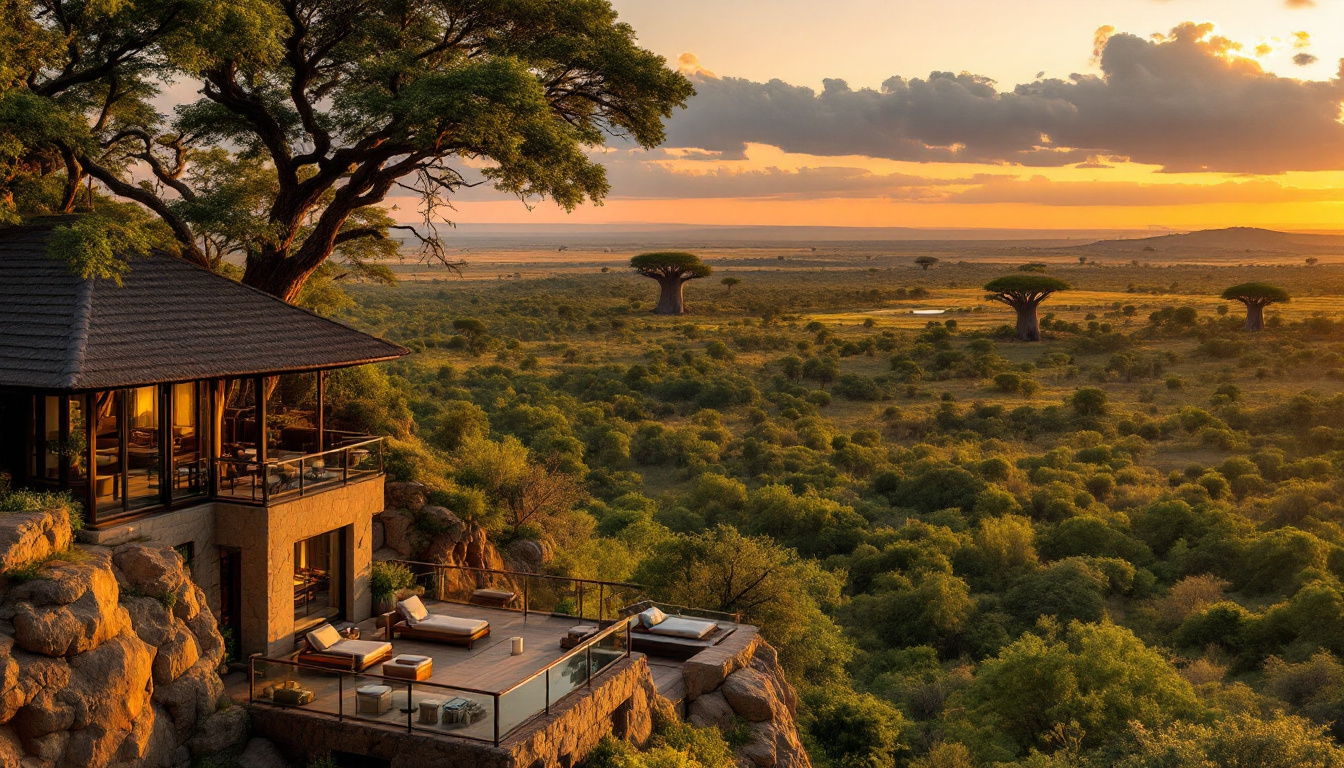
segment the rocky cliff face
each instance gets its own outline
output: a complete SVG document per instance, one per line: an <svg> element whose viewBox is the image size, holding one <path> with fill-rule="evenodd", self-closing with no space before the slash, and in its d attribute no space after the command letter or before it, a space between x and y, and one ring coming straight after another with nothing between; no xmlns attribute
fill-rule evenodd
<svg viewBox="0 0 1344 768"><path fill-rule="evenodd" d="M753 628L745 627L739 629L720 645L702 652L688 660L683 667L688 719L693 725L731 730L742 720L749 724L752 738L738 750L739 765L748 768L812 768L798 734L796 693L785 677L774 648L764 641Z"/></svg>
<svg viewBox="0 0 1344 768"><path fill-rule="evenodd" d="M188 764L193 757L218 752L246 740L246 715L242 707L229 707L218 672L225 646L200 589L191 581L180 556L172 550L131 543L114 548L71 546L69 518L61 511L0 516L0 559L8 576L0 578L0 765L45 768L102 766L161 768Z"/></svg>

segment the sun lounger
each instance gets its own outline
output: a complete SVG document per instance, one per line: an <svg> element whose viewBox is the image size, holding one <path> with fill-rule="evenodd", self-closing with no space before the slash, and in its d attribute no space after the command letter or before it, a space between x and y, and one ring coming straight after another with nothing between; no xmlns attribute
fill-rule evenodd
<svg viewBox="0 0 1344 768"><path fill-rule="evenodd" d="M307 647L298 652L296 660L301 663L330 668L360 672L382 661L392 654L391 642L351 640L343 638L330 624L325 624L305 635Z"/></svg>
<svg viewBox="0 0 1344 768"><path fill-rule="evenodd" d="M418 597L412 597L404 601L398 602L396 610L383 617L388 639L402 638L461 645L471 649L476 641L489 635L490 627L487 621L461 618L437 614L429 614Z"/></svg>

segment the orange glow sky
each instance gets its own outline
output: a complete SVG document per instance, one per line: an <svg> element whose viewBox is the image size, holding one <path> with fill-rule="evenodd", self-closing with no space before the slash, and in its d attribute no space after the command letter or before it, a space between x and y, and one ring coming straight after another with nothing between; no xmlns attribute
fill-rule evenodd
<svg viewBox="0 0 1344 768"><path fill-rule="evenodd" d="M1200 228L1238 225L1306 229L1344 229L1344 142L1335 142L1344 87L1337 78L1344 49L1344 0L833 0L825 4L809 0L613 0L618 13L638 31L641 43L696 76L700 95L671 122L669 146L651 153L618 148L603 155L614 187L606 203L566 213L544 200L527 207L515 199L473 191L455 201L454 221L477 223L657 223L1007 228ZM982 99L976 111L932 95L903 119L891 118L882 83L892 77L928 80L934 72L968 73L992 80L999 94L1057 78L1063 99L1029 120L1000 98ZM857 128L827 100L797 96L798 113L775 94L758 101L772 110L765 118L714 94L727 85L765 94L772 79L822 92L824 79L841 79L863 96L852 109L873 123ZM1066 125L1080 143L1060 146L1042 129L1045 150L1096 152L1069 162L1018 164L1016 155L1001 157L1000 137L1038 125ZM1152 97L1126 88L1112 70L1149 68L1144 77L1168 77L1151 56L1183 52L1210 66L1211 76L1184 76L1190 68L1168 63L1172 86ZM968 161L912 156L881 134L902 131L914 121L917 144L963 151L957 137L968 132L984 145L967 148ZM1166 35L1185 22L1212 23L1180 50ZM1102 28L1134 36L1127 48L1107 48ZM1087 90L1068 78L1075 73L1092 76L1110 87ZM1173 128L1143 136L1149 112ZM394 200L401 218L413 220L414 200ZM1105 50L1108 61L1121 62L1104 71L1098 52ZM1205 99L1226 105L1222 111L1201 108Z"/></svg>

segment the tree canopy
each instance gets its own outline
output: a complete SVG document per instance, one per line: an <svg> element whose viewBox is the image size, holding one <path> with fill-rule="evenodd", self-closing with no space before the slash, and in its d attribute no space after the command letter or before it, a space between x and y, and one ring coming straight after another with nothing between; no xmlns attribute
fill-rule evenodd
<svg viewBox="0 0 1344 768"><path fill-rule="evenodd" d="M643 276L654 278L678 278L685 280L704 278L712 275L712 268L702 263L699 257L689 252L654 252L637 255L631 259L630 266Z"/></svg>
<svg viewBox="0 0 1344 768"><path fill-rule="evenodd" d="M1071 289L1071 285L1063 280L1045 275L1027 273L1008 275L989 281L982 289L991 294L989 298L1001 301L1042 300L1055 292Z"/></svg>
<svg viewBox="0 0 1344 768"><path fill-rule="evenodd" d="M1290 296L1284 289L1263 282L1252 282L1236 285L1228 288L1221 294L1221 298L1228 300L1233 300L1248 304L1258 304L1262 306L1274 303L1282 303L1290 301Z"/></svg>
<svg viewBox="0 0 1344 768"><path fill-rule="evenodd" d="M646 148L662 142L664 120L693 93L690 83L636 43L634 29L620 21L606 0L521 0L505 3L440 0L411 4L381 0L356 4L327 0L147 0L135 4L69 5L22 1L7 15L9 43L0 57L0 182L16 208L72 211L81 181L90 176L117 196L143 205L166 223L183 258L214 267L225 253L245 254L244 283L290 300L334 252L347 270L378 274L373 263L397 252L388 230L396 226L379 204L396 188L419 196L424 225L411 230L430 256L450 264L432 228L450 198L465 185L485 182L522 198L549 198L568 209L609 191L603 168L584 152L615 134ZM160 112L161 84L175 78L199 82L200 98ZM137 183L134 168L152 176L152 184ZM483 169L467 171L467 161L483 162Z"/></svg>

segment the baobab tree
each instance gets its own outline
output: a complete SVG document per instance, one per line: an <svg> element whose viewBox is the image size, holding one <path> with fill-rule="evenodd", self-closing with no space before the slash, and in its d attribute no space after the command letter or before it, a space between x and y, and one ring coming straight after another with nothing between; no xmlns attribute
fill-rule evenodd
<svg viewBox="0 0 1344 768"><path fill-rule="evenodd" d="M926 271L940 261L937 257L926 255L915 258L914 262L922 268L922 270Z"/></svg>
<svg viewBox="0 0 1344 768"><path fill-rule="evenodd" d="M988 292L987 299L1004 303L1013 308L1017 314L1016 329L1018 338L1023 341L1040 341L1040 336L1037 306L1056 291L1068 290L1072 287L1062 280L1044 275L1027 273L1004 276L991 281L983 287Z"/></svg>
<svg viewBox="0 0 1344 768"><path fill-rule="evenodd" d="M728 294L730 294L733 287L740 284L741 280L739 278L731 277L724 277L720 282L721 285L725 286Z"/></svg>
<svg viewBox="0 0 1344 768"><path fill-rule="evenodd" d="M684 252L653 252L637 255L631 259L630 265L639 275L656 280L660 286L660 299L652 313L664 315L680 315L686 313L682 287L687 281L707 277L712 273L712 268L702 263L697 255Z"/></svg>
<svg viewBox="0 0 1344 768"><path fill-rule="evenodd" d="M1263 312L1265 307L1271 304L1289 301L1290 297L1284 289L1264 283L1253 282L1233 286L1225 290L1221 295L1222 299L1239 301L1245 305L1247 313L1245 327L1247 331L1256 332L1261 331L1264 326Z"/></svg>

